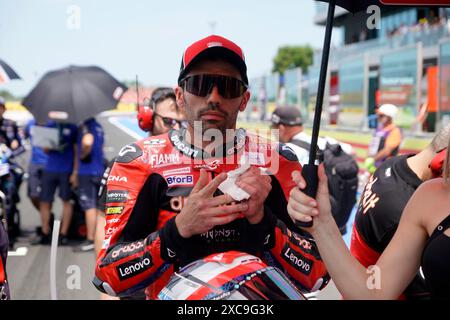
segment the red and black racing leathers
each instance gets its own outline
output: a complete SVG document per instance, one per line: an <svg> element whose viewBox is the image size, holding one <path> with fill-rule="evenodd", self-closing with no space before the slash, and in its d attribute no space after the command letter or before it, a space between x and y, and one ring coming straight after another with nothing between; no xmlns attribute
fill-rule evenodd
<svg viewBox="0 0 450 320"><path fill-rule="evenodd" d="M147 138L124 147L116 158L107 182L105 215L106 219L104 246L97 261L94 283L99 290L113 295L127 296L138 290L146 287L146 297L153 300L175 270L195 260L213 253L234 250L242 251L259 256L267 263L282 269L302 290L310 290L321 278L325 286L329 278L314 241L304 235L295 226L287 213L287 201L290 191L295 185L291 178L291 171L302 169L293 151L286 146L273 143L239 129L231 143L223 146L223 156L218 156L218 152L212 157L184 141L185 130L173 130L163 135ZM209 231L186 239L181 237L175 224L175 217L181 210L199 176L201 167L206 169L211 180L220 173L236 169L243 154L247 157L251 165L268 169L272 174L272 189L265 202L263 221L253 226L244 218L239 218L229 224L215 227ZM222 192L216 191L216 196Z"/></svg>

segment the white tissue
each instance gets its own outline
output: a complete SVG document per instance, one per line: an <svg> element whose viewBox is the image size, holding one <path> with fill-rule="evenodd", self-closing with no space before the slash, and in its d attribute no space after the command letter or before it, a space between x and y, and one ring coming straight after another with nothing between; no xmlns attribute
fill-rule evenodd
<svg viewBox="0 0 450 320"><path fill-rule="evenodd" d="M225 194L229 195L236 201L241 201L250 198L250 195L245 191L236 185L235 183L238 177L249 169L251 165L244 156L240 158L240 167L234 170L227 172L227 179L219 185L219 189Z"/></svg>

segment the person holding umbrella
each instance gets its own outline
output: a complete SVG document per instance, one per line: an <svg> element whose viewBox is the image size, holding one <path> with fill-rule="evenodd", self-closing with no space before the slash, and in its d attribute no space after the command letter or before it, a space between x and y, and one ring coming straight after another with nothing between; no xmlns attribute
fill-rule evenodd
<svg viewBox="0 0 450 320"><path fill-rule="evenodd" d="M45 149L48 155L46 166L43 172L42 185L40 196L41 234L31 243L34 245L42 244L47 246L51 241L50 233L51 229L50 221L52 204L54 200L54 196L57 188L59 189L59 195L63 203L62 221L59 240L60 244L65 245L68 243L67 235L70 225L73 210L71 201L71 187L77 183L78 160L77 157L78 152L77 147L77 137L78 131L77 126L73 124L52 121L45 126L52 128L57 128L59 136L59 143L57 147L53 149Z"/></svg>
<svg viewBox="0 0 450 320"><path fill-rule="evenodd" d="M305 229L315 238L319 251L336 286L345 299L397 299L404 291L419 271L421 265L424 277L432 299L450 299L450 216L448 210L450 206L450 165L448 147L447 149L443 178L432 179L420 185L406 205L395 234L375 264L366 269L348 250L332 217L327 181L323 166L319 167L319 183L316 200L310 197L298 189L305 187L306 182L297 171L293 173L293 178L299 188L293 188L290 197L288 207L289 214L293 220L308 222L313 220L313 226ZM446 145L450 145L450 139Z"/></svg>
<svg viewBox="0 0 450 320"><path fill-rule="evenodd" d="M69 125L68 123L78 124L116 106L127 87L121 83L105 70L97 66L71 66L47 72L32 90L24 99L22 103L33 115L38 123L47 121L47 117L55 117L64 122L57 125L60 131L68 134L61 136L64 148L58 152L50 151L46 171L52 173L46 177L52 181L51 185L42 190L41 196L46 200L41 210L43 227L48 232L49 206L53 199L56 184L60 184L60 195L65 199L71 187L67 184L68 178L75 187L77 180L78 160L72 157L77 155L76 147L77 139L77 129L75 125ZM65 235L70 222L67 218L62 226L61 233ZM47 233L36 243L45 243L49 241ZM64 200L65 205L64 216L69 216L69 204ZM58 161L64 160L64 164L52 165L52 157ZM62 236L62 242L67 242L66 237ZM53 175L58 172L62 175ZM65 159L57 159L62 157Z"/></svg>
<svg viewBox="0 0 450 320"><path fill-rule="evenodd" d="M22 103L33 115L38 122L43 123L47 120L49 114L53 114L67 123L79 124L87 119L94 117L101 112L115 108L117 104L127 87L111 76L108 72L97 66L71 66L60 69L51 71L45 74L31 91L24 99Z"/></svg>
<svg viewBox="0 0 450 320"><path fill-rule="evenodd" d="M355 215L350 248L352 255L356 257L360 263L367 267L375 264L392 239L399 225L404 209L412 195L423 182L442 176L442 168L450 135L450 124L437 133L427 147L418 153L393 157L383 162L370 178L366 185ZM411 299L425 299L430 297L422 276L419 273L405 291L402 298Z"/></svg>

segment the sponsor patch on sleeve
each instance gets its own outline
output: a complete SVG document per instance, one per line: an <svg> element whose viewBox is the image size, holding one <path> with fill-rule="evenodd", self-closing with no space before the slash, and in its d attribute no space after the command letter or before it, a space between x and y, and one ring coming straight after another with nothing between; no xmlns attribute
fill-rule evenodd
<svg viewBox="0 0 450 320"><path fill-rule="evenodd" d="M124 280L135 276L142 273L151 268L153 264L151 255L147 252L142 256L138 258L129 261L123 264L117 266L116 271L117 269L118 275L120 280Z"/></svg>
<svg viewBox="0 0 450 320"><path fill-rule="evenodd" d="M194 180L193 175L174 175L172 176L166 177L166 180L169 187L180 186L193 186L194 184Z"/></svg>
<svg viewBox="0 0 450 320"><path fill-rule="evenodd" d="M128 199L128 191L124 190L110 190L108 191L107 192L106 199L106 203L123 203L127 201Z"/></svg>
<svg viewBox="0 0 450 320"><path fill-rule="evenodd" d="M119 259L119 260L132 255L138 252L143 250L145 243L144 241L137 241L139 242L134 242L120 247L113 250L110 256L114 259Z"/></svg>
<svg viewBox="0 0 450 320"><path fill-rule="evenodd" d="M106 214L109 215L113 215L115 214L119 215L123 213L124 207L122 206L111 206L106 208Z"/></svg>
<svg viewBox="0 0 450 320"><path fill-rule="evenodd" d="M313 265L313 261L308 259L298 252L293 250L292 249L289 245L285 245L285 246L282 251L282 258L289 264L297 270L302 273L306 275L310 275Z"/></svg>

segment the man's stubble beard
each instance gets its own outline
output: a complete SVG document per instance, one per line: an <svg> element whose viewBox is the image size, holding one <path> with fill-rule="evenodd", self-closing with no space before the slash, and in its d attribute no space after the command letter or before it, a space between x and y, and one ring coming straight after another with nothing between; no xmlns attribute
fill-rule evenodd
<svg viewBox="0 0 450 320"><path fill-rule="evenodd" d="M209 105L202 109L195 112L195 114L191 114L187 115L189 125L194 129L194 133L204 135L208 138L208 131L219 131L225 136L227 129L233 129L235 126L237 118L237 112L236 115L231 115L217 106ZM219 121L206 121L201 119L202 115L209 111L214 111L219 112L223 115L223 119ZM189 110L189 107L186 108Z"/></svg>
<svg viewBox="0 0 450 320"><path fill-rule="evenodd" d="M223 138L225 138L227 133L227 129L231 129L235 130L239 110L243 100L239 103L235 114L231 114L221 109L220 106L209 104L206 107L192 113L193 108L191 108L187 101L184 90L182 93L183 96L186 118L188 125L188 131L196 136L196 141L198 139L198 135L200 135L204 141L210 141L212 137L217 137L217 130L221 132ZM223 125L219 126L215 126L214 124L208 125L210 124L205 125L201 119L201 115L206 112L212 110L221 112L224 116Z"/></svg>

